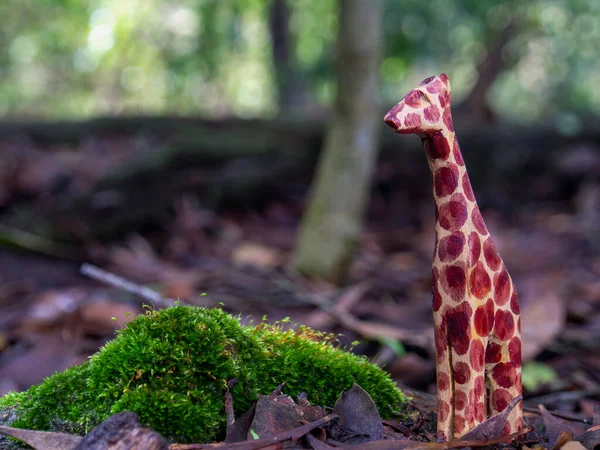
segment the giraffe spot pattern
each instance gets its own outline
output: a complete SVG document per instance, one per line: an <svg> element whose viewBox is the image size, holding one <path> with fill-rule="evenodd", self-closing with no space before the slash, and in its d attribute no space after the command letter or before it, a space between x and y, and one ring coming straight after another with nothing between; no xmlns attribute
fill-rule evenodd
<svg viewBox="0 0 600 450"><path fill-rule="evenodd" d="M470 320L472 313L471 306L465 301L455 307L448 310L445 315L447 331L449 338L451 348L459 355L465 355L469 349L471 338Z"/></svg>
<svg viewBox="0 0 600 450"><path fill-rule="evenodd" d="M435 335L436 354L438 361L443 361L444 357L447 350L447 339L446 332L447 328L446 317L447 316L443 315L439 325L436 330Z"/></svg>
<svg viewBox="0 0 600 450"><path fill-rule="evenodd" d="M426 148L428 151L431 159L446 159L450 152L450 148L447 140L440 131L437 131L432 134L430 144Z"/></svg>
<svg viewBox="0 0 600 450"><path fill-rule="evenodd" d="M480 234L484 236L488 234L487 228L484 221L479 209L477 205L476 204L472 212L472 217L471 217L473 225Z"/></svg>
<svg viewBox="0 0 600 450"><path fill-rule="evenodd" d="M441 115L439 110L436 105L431 105L423 110L423 112L425 119L429 122L437 122L440 118Z"/></svg>
<svg viewBox="0 0 600 450"><path fill-rule="evenodd" d="M438 420L439 422L443 422L447 420L449 416L450 410L450 406L448 402L442 399L438 398Z"/></svg>
<svg viewBox="0 0 600 450"><path fill-rule="evenodd" d="M469 262L469 266L473 266L479 259L481 252L481 242L478 233L474 232L471 232L468 239L469 253L470 257Z"/></svg>
<svg viewBox="0 0 600 450"><path fill-rule="evenodd" d="M482 262L479 261L472 270L470 274L469 281L469 285L470 291L476 298L483 299L490 293L491 289L491 280Z"/></svg>
<svg viewBox="0 0 600 450"><path fill-rule="evenodd" d="M464 269L459 265L452 265L445 267L443 275L442 285L447 294L455 301L458 302L464 298L466 290L466 277Z"/></svg>
<svg viewBox="0 0 600 450"><path fill-rule="evenodd" d="M454 363L454 378L456 383L461 384L467 384L471 376L471 370L468 364L461 361Z"/></svg>
<svg viewBox="0 0 600 450"><path fill-rule="evenodd" d="M415 108L421 105L421 103L425 98L425 97L424 93L417 89L415 89L408 93L404 98L404 103L414 108Z"/></svg>
<svg viewBox="0 0 600 450"><path fill-rule="evenodd" d="M497 310L495 316L495 320L494 333L497 338L503 341L505 341L509 339L513 336L515 327L514 321L511 311Z"/></svg>
<svg viewBox="0 0 600 450"><path fill-rule="evenodd" d="M450 386L450 380L448 374L444 372L440 372L437 376L437 387L439 391L444 392L448 390Z"/></svg>
<svg viewBox="0 0 600 450"><path fill-rule="evenodd" d="M451 231L457 230L465 224L468 215L466 201L462 194L457 193L451 196L451 200L440 206L439 211L439 223L442 228Z"/></svg>
<svg viewBox="0 0 600 450"><path fill-rule="evenodd" d="M449 97L446 103L446 100L442 101L442 97L440 97L440 103L442 107L444 107L443 117L443 121L448 130L452 132L454 131L450 108L445 108L445 103L446 104L449 103Z"/></svg>
<svg viewBox="0 0 600 450"><path fill-rule="evenodd" d="M478 372L484 369L485 355L485 351L481 340L473 340L470 350L469 355L470 362L473 370Z"/></svg>
<svg viewBox="0 0 600 450"><path fill-rule="evenodd" d="M492 394L492 400L491 398L492 407L495 411L500 412L504 410L508 405L512 399L511 394L505 389L496 389Z"/></svg>
<svg viewBox="0 0 600 450"><path fill-rule="evenodd" d="M515 366L512 362L497 363L492 370L492 377L497 384L501 387L505 388L509 388L515 384L517 377Z"/></svg>
<svg viewBox="0 0 600 450"><path fill-rule="evenodd" d="M522 429L523 425L523 423L522 418L518 418L515 422L515 431L518 431Z"/></svg>
<svg viewBox="0 0 600 450"><path fill-rule="evenodd" d="M470 429L479 422L477 417L481 416L485 418L486 411L485 408L485 403L478 401L479 399L474 396L471 391L470 395L470 399L468 407L468 414L467 418Z"/></svg>
<svg viewBox="0 0 600 450"><path fill-rule="evenodd" d="M510 301L510 306L511 310L515 315L519 315L520 311L520 309L517 292L514 289L514 285L513 287L513 292Z"/></svg>
<svg viewBox="0 0 600 450"><path fill-rule="evenodd" d="M404 126L409 129L416 129L421 126L422 120L421 122L421 118L418 113L408 113L405 117L404 122Z"/></svg>
<svg viewBox="0 0 600 450"><path fill-rule="evenodd" d="M483 422L485 420L486 412L485 404L482 402L476 402L474 405L474 410L475 414L474 417L476 422L479 423Z"/></svg>
<svg viewBox="0 0 600 450"><path fill-rule="evenodd" d="M462 181L462 185L464 193L468 200L472 202L475 202L475 198L470 181L468 174L466 172L463 174Z"/></svg>
<svg viewBox="0 0 600 450"><path fill-rule="evenodd" d="M463 432L465 430L466 426L465 418L459 414L455 414L454 421L454 430L455 434L459 434Z"/></svg>
<svg viewBox="0 0 600 450"><path fill-rule="evenodd" d="M461 410L465 408L468 402L467 395L464 391L456 391L454 401L455 399L455 410Z"/></svg>
<svg viewBox="0 0 600 450"><path fill-rule="evenodd" d="M498 271L500 269L502 261L498 253L493 239L490 236L485 242L484 240L483 247L484 257L489 268L494 271Z"/></svg>
<svg viewBox="0 0 600 450"><path fill-rule="evenodd" d="M452 123L451 120L450 108L449 107L451 100L451 96L450 92L446 89L441 89L440 92L437 97L440 103L440 107L444 108L443 116L448 115L450 118L450 123ZM454 131L453 127L447 127L451 130L449 131ZM447 125L446 122L445 120L445 124Z"/></svg>
<svg viewBox="0 0 600 450"><path fill-rule="evenodd" d="M426 85L428 84L435 79L435 76L431 76L423 80L419 85L420 86Z"/></svg>
<svg viewBox="0 0 600 450"><path fill-rule="evenodd" d="M484 379L484 375L480 375L475 378L473 385L473 389L471 392L473 396L473 400L475 403L478 399L483 398L485 386Z"/></svg>
<svg viewBox="0 0 600 450"><path fill-rule="evenodd" d="M503 264L500 272L494 275L494 298L497 306L502 306L507 303L510 297L511 291L511 282L510 277L504 265Z"/></svg>
<svg viewBox="0 0 600 450"><path fill-rule="evenodd" d="M489 343L486 349L485 360L486 364L491 364L500 363L502 356L502 349L500 345L496 343Z"/></svg>
<svg viewBox="0 0 600 450"><path fill-rule="evenodd" d="M453 155L456 163L460 166L464 166L464 161L457 139L454 140L453 151Z"/></svg>
<svg viewBox="0 0 600 450"><path fill-rule="evenodd" d="M420 84L426 84L430 83L426 88L428 92L432 94L436 94L441 91L444 87L443 83L438 79L431 83L433 77L428 79L427 79L422 83Z"/></svg>
<svg viewBox="0 0 600 450"><path fill-rule="evenodd" d="M462 253L465 239L463 234L459 231L455 231L455 232L448 236L446 236L439 241L438 248L438 254L441 261L446 263L454 260Z"/></svg>
<svg viewBox="0 0 600 450"><path fill-rule="evenodd" d="M515 336L509 342L508 347L508 351L511 361L518 365L522 364L521 363L521 341L519 337Z"/></svg>
<svg viewBox="0 0 600 450"><path fill-rule="evenodd" d="M495 316L494 315L494 302L490 297L485 304L478 307L477 308L474 315L474 322L475 330L480 337L487 337L491 332L493 328Z"/></svg>
<svg viewBox="0 0 600 450"><path fill-rule="evenodd" d="M451 165L453 166L445 166L440 168L435 172L434 179L434 187L436 195L441 198L447 196L451 194L455 191L458 186L458 182L459 174L457 166Z"/></svg>

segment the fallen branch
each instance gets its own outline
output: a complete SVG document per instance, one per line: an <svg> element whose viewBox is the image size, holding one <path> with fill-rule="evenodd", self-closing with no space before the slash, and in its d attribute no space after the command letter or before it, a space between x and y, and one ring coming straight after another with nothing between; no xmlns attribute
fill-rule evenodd
<svg viewBox="0 0 600 450"><path fill-rule="evenodd" d="M172 306L178 302L173 299L165 297L160 293L144 286L142 286L110 272L106 271L88 263L84 263L80 269L80 273L93 279L114 287L131 293L154 304L163 304L166 306Z"/></svg>

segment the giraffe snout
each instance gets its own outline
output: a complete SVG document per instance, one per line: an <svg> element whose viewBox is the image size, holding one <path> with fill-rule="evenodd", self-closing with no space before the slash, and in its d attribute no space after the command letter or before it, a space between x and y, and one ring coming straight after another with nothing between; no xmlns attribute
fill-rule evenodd
<svg viewBox="0 0 600 450"><path fill-rule="evenodd" d="M400 112L403 108L404 105L398 104L392 108L384 117L384 122L393 129L397 132L402 132L402 121L398 117Z"/></svg>

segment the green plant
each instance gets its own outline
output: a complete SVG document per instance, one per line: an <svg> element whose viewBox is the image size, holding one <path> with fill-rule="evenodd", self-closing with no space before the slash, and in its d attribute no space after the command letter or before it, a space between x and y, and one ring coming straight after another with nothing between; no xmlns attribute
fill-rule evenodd
<svg viewBox="0 0 600 450"><path fill-rule="evenodd" d="M158 311L148 311L131 322L86 363L53 376L24 393L10 394L0 400L0 411L12 408L16 420L11 424L18 427L83 434L114 413L126 410L136 411L143 423L147 423L172 442L208 442L222 437L225 429L224 396L229 380L236 378L237 382L231 391L237 416L248 409L260 394L271 392L279 383L286 382L284 393L293 396L305 391L313 404L333 405L340 392L356 382L369 392L384 418L404 406L405 398L386 373L363 358L334 347L332 336L303 327L298 330L283 330L280 325L261 323L256 327L241 326L238 319L218 309L178 306Z"/></svg>

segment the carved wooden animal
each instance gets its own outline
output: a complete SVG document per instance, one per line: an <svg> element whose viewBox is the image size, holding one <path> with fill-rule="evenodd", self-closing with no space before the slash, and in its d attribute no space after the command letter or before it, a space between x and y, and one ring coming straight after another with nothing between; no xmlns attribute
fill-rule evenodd
<svg viewBox="0 0 600 450"><path fill-rule="evenodd" d="M432 176L436 216L436 234L433 264L433 307L437 365L438 413L438 436L445 439L458 438L490 416L503 410L513 398L521 394L521 339L518 297L510 276L497 250L479 210L454 130L451 113L451 93L449 80L445 73L425 80L387 113L383 120L399 134L416 134L422 139ZM510 414L504 431L507 435L522 428L522 406L520 402Z"/></svg>

